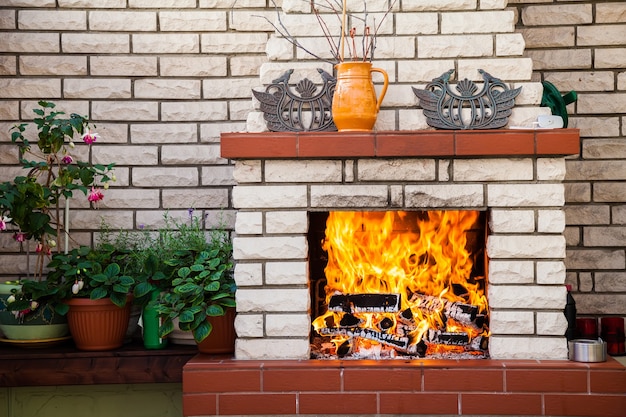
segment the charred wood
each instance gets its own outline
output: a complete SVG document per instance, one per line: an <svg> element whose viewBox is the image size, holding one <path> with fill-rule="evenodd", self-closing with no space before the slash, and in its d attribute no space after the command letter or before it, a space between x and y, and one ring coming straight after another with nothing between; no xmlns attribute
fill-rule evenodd
<svg viewBox="0 0 626 417"><path fill-rule="evenodd" d="M367 313L390 312L398 312L400 304L400 294L336 294L331 296L328 305L330 311L340 312L341 311L349 313Z"/></svg>
<svg viewBox="0 0 626 417"><path fill-rule="evenodd" d="M400 350L407 351L409 347L410 339L407 337L402 337L392 334L380 332L374 330L355 327L350 328L323 328L318 330L319 334L324 335L338 335L350 337L358 337L378 342L395 348Z"/></svg>

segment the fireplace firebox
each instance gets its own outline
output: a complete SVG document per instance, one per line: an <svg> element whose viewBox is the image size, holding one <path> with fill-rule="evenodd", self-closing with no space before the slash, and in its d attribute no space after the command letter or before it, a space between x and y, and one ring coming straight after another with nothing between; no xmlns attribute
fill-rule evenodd
<svg viewBox="0 0 626 417"><path fill-rule="evenodd" d="M314 212L309 214L309 271L312 309L311 356L315 359L478 358L488 358L488 310L484 256L486 212L473 210L429 211L352 211Z"/></svg>

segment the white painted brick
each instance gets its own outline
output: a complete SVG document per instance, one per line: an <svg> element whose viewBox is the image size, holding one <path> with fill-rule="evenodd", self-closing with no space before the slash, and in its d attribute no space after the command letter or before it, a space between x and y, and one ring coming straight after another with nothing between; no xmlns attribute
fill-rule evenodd
<svg viewBox="0 0 626 417"><path fill-rule="evenodd" d="M236 184L233 177L233 171L234 167L231 165L226 165L222 166L203 166L201 169L201 175L202 185L209 186L232 186ZM202 164L201 162L198 163Z"/></svg>
<svg viewBox="0 0 626 417"><path fill-rule="evenodd" d="M422 82L426 83L440 76L449 70L455 68L455 64L454 60L436 59L431 60L422 60L400 61L397 63L398 69L398 82ZM421 88L424 86L414 86L417 88Z"/></svg>
<svg viewBox="0 0 626 417"><path fill-rule="evenodd" d="M227 29L226 23L227 19L225 11L202 11L194 10L192 11L161 11L159 14L159 30L165 32L169 31L192 32L223 31Z"/></svg>
<svg viewBox="0 0 626 417"><path fill-rule="evenodd" d="M477 6L477 0L421 0L414 2L408 2L402 5L404 10L411 11L447 11L470 10L475 10Z"/></svg>
<svg viewBox="0 0 626 417"><path fill-rule="evenodd" d="M3 32L3 42L0 43L0 52L27 53L59 53L59 39L60 35L57 33L36 33L38 32L28 33Z"/></svg>
<svg viewBox="0 0 626 417"><path fill-rule="evenodd" d="M243 263L239 262L235 264L234 274L235 282L238 287L253 286L259 286L263 284L263 265L259 263ZM238 212L237 217L240 213L242 212Z"/></svg>
<svg viewBox="0 0 626 417"><path fill-rule="evenodd" d="M430 128L427 123L422 111L418 111L417 109L407 110L400 109L398 112L399 123L398 130L422 130Z"/></svg>
<svg viewBox="0 0 626 417"><path fill-rule="evenodd" d="M191 187L199 185L197 168L178 167L174 168L161 167L157 171L153 168L134 168L132 174L133 185L137 187Z"/></svg>
<svg viewBox="0 0 626 417"><path fill-rule="evenodd" d="M309 338L300 339L237 339L235 346L235 358L239 360L253 359L256 360L266 360L279 359L286 360L291 359L295 360L300 359L305 360L310 358Z"/></svg>
<svg viewBox="0 0 626 417"><path fill-rule="evenodd" d="M20 30L75 31L87 29L86 18L86 13L82 11L50 10L20 10L18 13L18 27Z"/></svg>
<svg viewBox="0 0 626 417"><path fill-rule="evenodd" d="M236 216L235 231L238 235L261 234L263 233L263 213L259 211L249 212L239 211Z"/></svg>
<svg viewBox="0 0 626 417"><path fill-rule="evenodd" d="M549 360L566 360L568 356L567 345L564 337L509 337L492 335L490 338L489 352L492 359L526 359Z"/></svg>
<svg viewBox="0 0 626 417"><path fill-rule="evenodd" d="M487 204L491 207L512 207L535 206L564 206L564 186L561 184L487 184L488 199Z"/></svg>
<svg viewBox="0 0 626 417"><path fill-rule="evenodd" d="M537 179L541 181L561 181L565 179L566 171L566 164L564 158L541 158L537 160Z"/></svg>
<svg viewBox="0 0 626 417"><path fill-rule="evenodd" d="M105 191L105 199L98 203L100 208L126 209L131 210L138 208L159 208L159 190L143 190L117 189L111 188Z"/></svg>
<svg viewBox="0 0 626 417"><path fill-rule="evenodd" d="M537 230L541 233L563 233L566 224L565 220L565 213L560 210L538 210L538 226Z"/></svg>
<svg viewBox="0 0 626 417"><path fill-rule="evenodd" d="M561 312L537 312L537 335L564 336L568 324L565 315Z"/></svg>
<svg viewBox="0 0 626 417"><path fill-rule="evenodd" d="M265 214L266 222L266 232L272 234L286 234L307 233L308 229L308 217L306 211L270 211Z"/></svg>
<svg viewBox="0 0 626 417"><path fill-rule="evenodd" d="M237 311L246 312L307 312L310 304L308 288L294 289L275 288L269 289L259 289L239 288L236 293Z"/></svg>
<svg viewBox="0 0 626 417"><path fill-rule="evenodd" d="M114 99L131 97L131 82L127 79L106 79L100 78L96 79L82 78L70 79L64 79L63 88L65 98L105 98Z"/></svg>
<svg viewBox="0 0 626 417"><path fill-rule="evenodd" d="M63 33L61 37L61 45L63 53L81 53L98 54L121 53L126 53L130 52L130 37L126 34L105 34L101 33L97 34L87 33Z"/></svg>
<svg viewBox="0 0 626 417"><path fill-rule="evenodd" d="M476 12L444 13L441 14L441 33L446 34L495 33L509 33L514 31L515 21L515 13L511 10L503 11L484 11Z"/></svg>
<svg viewBox="0 0 626 417"><path fill-rule="evenodd" d="M427 34L438 34L438 13L400 13L395 15L396 23L396 33L399 35L405 35L412 34L410 35Z"/></svg>
<svg viewBox="0 0 626 417"><path fill-rule="evenodd" d="M99 146L92 148L94 163L108 164L114 162L118 165L142 166L154 166L158 164L158 148L155 146L141 146L118 145L114 146Z"/></svg>
<svg viewBox="0 0 626 417"><path fill-rule="evenodd" d="M551 310L564 308L566 297L566 290L564 286L542 286L520 285L490 285L487 290L490 307L494 309L522 309L529 310L538 309L544 309Z"/></svg>
<svg viewBox="0 0 626 417"><path fill-rule="evenodd" d="M565 240L563 236L547 235L534 235L530 236L526 235L510 236L492 235L488 237L487 246L488 255L493 259L510 258L565 258Z"/></svg>
<svg viewBox="0 0 626 417"><path fill-rule="evenodd" d="M247 11L231 11L229 14L229 29L240 32L269 32L274 30L274 29L270 22L273 22L276 18L276 12L272 10L265 11L257 10L252 13L246 10Z"/></svg>
<svg viewBox="0 0 626 417"><path fill-rule="evenodd" d="M458 159L453 162L453 179L456 181L513 181L532 180L534 176L533 171L533 161L528 159L492 158L490 159Z"/></svg>
<svg viewBox="0 0 626 417"><path fill-rule="evenodd" d="M199 57L179 56L173 57L165 56L160 58L160 75L165 76L173 76L190 77L194 76L203 77L222 77L227 75L227 59L224 57L213 56L207 57Z"/></svg>
<svg viewBox="0 0 626 417"><path fill-rule="evenodd" d="M222 54L226 53L231 54L262 53L265 51L265 44L268 37L266 34L252 33L223 33L217 34L210 33L206 34L201 34L201 53Z"/></svg>
<svg viewBox="0 0 626 417"><path fill-rule="evenodd" d="M251 183L257 183L261 182L262 178L262 168L260 160L237 160L235 166L233 174L234 179L240 184ZM304 201L306 205L306 195ZM235 201L233 197L233 205ZM233 190L235 190L239 187L237 187ZM243 194L242 197L246 197Z"/></svg>
<svg viewBox="0 0 626 417"><path fill-rule="evenodd" d="M541 103L543 92L543 87L541 83L533 82L522 82L518 83L510 83L510 88L522 88L520 93L515 100L516 105L530 105L537 106Z"/></svg>
<svg viewBox="0 0 626 417"><path fill-rule="evenodd" d="M32 98L37 99L41 97L56 98L61 98L61 87L60 80L56 79L22 78L0 78L0 98Z"/></svg>
<svg viewBox="0 0 626 417"><path fill-rule="evenodd" d="M125 56L89 56L90 64L90 71L91 75L104 76L157 76L157 57Z"/></svg>
<svg viewBox="0 0 626 417"><path fill-rule="evenodd" d="M269 182L340 182L342 165L340 160L267 160L265 163L265 180Z"/></svg>
<svg viewBox="0 0 626 417"><path fill-rule="evenodd" d="M492 334L502 335L507 334L535 334L534 319L534 315L532 311L505 311L491 310L489 317L489 328Z"/></svg>
<svg viewBox="0 0 626 417"><path fill-rule="evenodd" d="M248 100L232 100L228 102L228 106L229 116L230 120L242 120L240 121L246 120L248 114L252 109L252 103Z"/></svg>
<svg viewBox="0 0 626 417"><path fill-rule="evenodd" d="M416 58L416 42L414 37L400 36L394 35L396 36L378 36L377 39L374 58L378 60L388 60L408 58ZM359 54L360 57L363 54Z"/></svg>
<svg viewBox="0 0 626 417"><path fill-rule="evenodd" d="M312 185L310 188L311 207L383 207L387 206L388 198L388 193L387 186L383 185L346 185L342 186L322 185Z"/></svg>
<svg viewBox="0 0 626 417"><path fill-rule="evenodd" d="M566 276L566 270L564 262L551 262L541 261L537 263L537 284L564 284Z"/></svg>
<svg viewBox="0 0 626 417"><path fill-rule="evenodd" d="M152 98L175 99L196 99L201 98L201 80L167 79L141 79L134 82L134 94L136 98Z"/></svg>
<svg viewBox="0 0 626 417"><path fill-rule="evenodd" d="M303 185L301 186L238 186L233 189L233 194L232 198L234 207L239 208L282 208L286 207L293 208L301 208L307 206L307 187ZM237 170L234 175L237 179Z"/></svg>
<svg viewBox="0 0 626 417"><path fill-rule="evenodd" d="M161 163L165 165L170 165L213 164L221 163L224 164L228 161L221 158L219 146L212 144L202 144L200 145L164 145L161 149Z"/></svg>
<svg viewBox="0 0 626 417"><path fill-rule="evenodd" d="M509 261L489 260L489 284L524 284L533 283L535 279L534 268L534 261Z"/></svg>
<svg viewBox="0 0 626 417"><path fill-rule="evenodd" d="M130 8L196 8L196 0L128 0L128 4Z"/></svg>
<svg viewBox="0 0 626 417"><path fill-rule="evenodd" d="M255 111L249 113L246 122L246 127L245 131L250 132L264 132L268 131L264 118L264 114L261 112L253 112Z"/></svg>
<svg viewBox="0 0 626 417"><path fill-rule="evenodd" d="M265 0L199 0L199 8L223 8L227 9L236 8L261 8L266 6Z"/></svg>
<svg viewBox="0 0 626 417"><path fill-rule="evenodd" d="M245 122L231 121L226 121L222 123L218 122L205 123L201 124L200 129L200 141L203 142L220 143L220 135L225 132L240 132L245 131L246 126Z"/></svg>
<svg viewBox="0 0 626 417"><path fill-rule="evenodd" d="M226 99L239 98L252 98L252 88L259 86L260 80L256 77L251 78L223 79L218 82L214 80L203 80L203 96L212 99L218 99L222 98ZM247 106L250 110L250 105L248 102Z"/></svg>
<svg viewBox="0 0 626 417"><path fill-rule="evenodd" d="M175 102L162 102L161 107L162 121L195 121L218 120L227 120L227 103L219 101L201 101L197 102L181 101Z"/></svg>
<svg viewBox="0 0 626 417"><path fill-rule="evenodd" d="M166 189L162 190L162 201L163 207L168 209L177 208L184 208L197 207L222 209L229 205L229 198L228 189L224 188L202 188L186 189L181 188L177 189ZM209 227L208 218L207 220L207 228Z"/></svg>
<svg viewBox="0 0 626 417"><path fill-rule="evenodd" d="M260 73L261 83L265 85L270 84L276 79L280 78L284 73L290 69L294 70L289 81L295 82L307 78L314 81L320 80L320 75L316 68L320 68L329 73L332 73L332 66L329 64L317 62L309 63L298 62L278 63L269 62L271 63L264 63L260 68Z"/></svg>
<svg viewBox="0 0 626 417"><path fill-rule="evenodd" d="M480 10L496 10L496 9L500 10L504 9L507 5L508 1L506 0L481 0L479 4L479 5Z"/></svg>
<svg viewBox="0 0 626 417"><path fill-rule="evenodd" d="M269 337L293 337L308 337L309 335L311 323L308 314L286 314L282 315L274 314L268 314L266 317L266 332Z"/></svg>
<svg viewBox="0 0 626 417"><path fill-rule="evenodd" d="M283 0L281 9L286 13L292 13L296 12L305 13L311 13L311 7L310 3L297 0Z"/></svg>
<svg viewBox="0 0 626 417"><path fill-rule="evenodd" d="M200 51L199 38L199 34L183 34L179 33L173 34L166 34L161 33L157 34L132 34L133 53L176 53L180 54L187 53L197 53Z"/></svg>
<svg viewBox="0 0 626 417"><path fill-rule="evenodd" d="M345 161L344 168L344 182L348 183L353 182L354 182L354 161L350 160L349 161Z"/></svg>
<svg viewBox="0 0 626 417"><path fill-rule="evenodd" d="M445 58L468 57L480 57L493 55L493 37L490 33L489 35L453 35L431 36L418 36L418 58L426 59L427 58Z"/></svg>
<svg viewBox="0 0 626 417"><path fill-rule="evenodd" d="M457 79L461 79L466 78L476 80L482 80L478 73L477 69L482 69L494 76L502 80L509 81L518 81L531 80L533 68L533 60L529 58L506 58L488 59L460 59L458 62L458 70Z"/></svg>
<svg viewBox="0 0 626 417"><path fill-rule="evenodd" d="M197 142L197 125L190 123L161 123L155 124L147 123L145 124L133 124L130 128L130 133L131 143L136 144L169 143L193 143Z"/></svg>
<svg viewBox="0 0 626 417"><path fill-rule="evenodd" d="M52 56L47 55L43 56L19 56L20 73L23 75L87 75L87 58L78 56Z"/></svg>
<svg viewBox="0 0 626 417"><path fill-rule="evenodd" d="M153 121L158 119L158 103L154 102L124 101L98 101L92 103L92 111L91 118L94 120L114 120Z"/></svg>
<svg viewBox="0 0 626 417"><path fill-rule="evenodd" d="M266 43L265 52L269 61L274 61L281 60L283 61L292 60L294 57L293 45L288 41L284 38L271 35ZM303 41L298 40L303 44Z"/></svg>
<svg viewBox="0 0 626 417"><path fill-rule="evenodd" d="M266 56L264 55L246 56L235 56L230 59L230 63L231 75L236 77L239 76L258 76L261 67L267 60Z"/></svg>
<svg viewBox="0 0 626 417"><path fill-rule="evenodd" d="M114 11L91 11L89 14L89 28L93 31L115 31L132 32L153 31L157 31L157 20L155 12Z"/></svg>
<svg viewBox="0 0 626 417"><path fill-rule="evenodd" d="M490 213L489 225L490 229L494 233L531 233L535 231L535 215L533 210L504 210L492 209Z"/></svg>
<svg viewBox="0 0 626 417"><path fill-rule="evenodd" d="M6 9L8 10L0 10L0 29L3 29L12 30L16 28L16 18L14 10L10 10Z"/></svg>
<svg viewBox="0 0 626 417"><path fill-rule="evenodd" d="M265 279L265 283L269 285L307 285L309 281L308 268L308 262L266 262Z"/></svg>
<svg viewBox="0 0 626 417"><path fill-rule="evenodd" d="M58 6L66 8L126 8L126 0L99 0L96 5L92 0L58 0ZM34 2L39 2L39 0L35 0ZM49 0L43 0L47 2Z"/></svg>
<svg viewBox="0 0 626 417"><path fill-rule="evenodd" d="M243 259L265 259L269 260L274 259L305 259L308 255L308 245L304 236L289 236L287 237L235 237L233 240L233 257L238 260Z"/></svg>
<svg viewBox="0 0 626 417"><path fill-rule="evenodd" d="M465 185L457 184L444 184L434 185L427 184L423 185L409 185L405 186L405 203L408 208L435 208L442 207L455 208L480 207L484 205L483 186L478 184L469 184Z"/></svg>
<svg viewBox="0 0 626 417"><path fill-rule="evenodd" d="M361 159L357 161L358 172L357 176L360 181L434 181L436 173L435 161L431 159L426 159L404 158L402 159Z"/></svg>
<svg viewBox="0 0 626 417"><path fill-rule="evenodd" d="M522 33L509 33L505 34L496 34L496 56L521 56L524 52L525 47L525 43Z"/></svg>
<svg viewBox="0 0 626 417"><path fill-rule="evenodd" d="M263 315L259 314L237 314L235 318L235 329L236 333L239 338L260 338L264 336L263 325Z"/></svg>

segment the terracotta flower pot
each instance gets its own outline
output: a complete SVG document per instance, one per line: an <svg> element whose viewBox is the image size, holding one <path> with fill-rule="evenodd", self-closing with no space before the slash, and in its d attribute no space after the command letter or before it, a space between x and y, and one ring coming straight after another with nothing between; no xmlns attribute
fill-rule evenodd
<svg viewBox="0 0 626 417"><path fill-rule="evenodd" d="M130 295L124 308L120 308L112 303L108 298L97 300L82 298L76 298L65 301L70 307L67 316L71 335L78 349L87 351L110 350L121 347L124 341L129 322L131 308Z"/></svg>
<svg viewBox="0 0 626 417"><path fill-rule="evenodd" d="M376 121L380 107L388 86L388 74L380 68L372 68L371 62L345 62L336 65L337 75L336 87L333 95L332 110L333 119L338 131L371 131ZM377 99L372 79L372 72L380 72L384 78L384 85Z"/></svg>
<svg viewBox="0 0 626 417"><path fill-rule="evenodd" d="M209 354L225 354L234 352L235 341L236 335L234 327L235 312L235 308L227 308L225 316L209 317L208 320L213 326L211 333L201 342L197 344L199 352Z"/></svg>

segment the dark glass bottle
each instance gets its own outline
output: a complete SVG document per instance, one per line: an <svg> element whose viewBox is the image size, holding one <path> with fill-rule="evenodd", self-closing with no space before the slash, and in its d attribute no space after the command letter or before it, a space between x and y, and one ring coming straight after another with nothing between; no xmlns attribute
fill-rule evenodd
<svg viewBox="0 0 626 417"><path fill-rule="evenodd" d="M576 338L576 314L577 314L575 301L571 293L571 285L566 285L567 291L567 299L566 304L564 310L564 314L566 318L567 322L567 329L565 333L566 338L568 341Z"/></svg>

